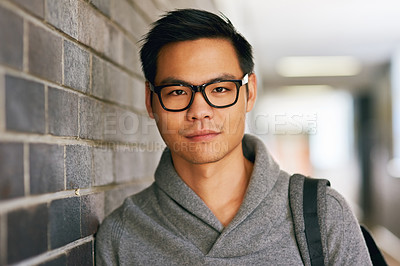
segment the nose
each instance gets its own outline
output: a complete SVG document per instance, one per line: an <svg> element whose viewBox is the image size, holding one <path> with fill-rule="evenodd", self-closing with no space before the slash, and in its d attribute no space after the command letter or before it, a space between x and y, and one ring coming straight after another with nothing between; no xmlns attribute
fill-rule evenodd
<svg viewBox="0 0 400 266"><path fill-rule="evenodd" d="M194 98L192 105L190 107L187 112L187 119L190 121L206 119L211 119L213 116L213 109L206 101L201 92L196 92Z"/></svg>

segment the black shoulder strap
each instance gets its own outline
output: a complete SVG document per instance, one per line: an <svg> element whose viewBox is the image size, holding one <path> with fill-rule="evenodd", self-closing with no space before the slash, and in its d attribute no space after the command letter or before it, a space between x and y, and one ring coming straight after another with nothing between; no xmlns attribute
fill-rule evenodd
<svg viewBox="0 0 400 266"><path fill-rule="evenodd" d="M328 264L328 260L324 256L326 246L322 243L324 239L321 236L321 231L326 231L325 216L326 202L321 199L326 199L326 186L330 185L329 181L324 179L315 179L296 174L290 177L289 188L289 202L294 224L295 236L302 258L304 264L308 266ZM361 230L363 234L373 265L386 266L387 264L383 256L372 237L365 227L361 225Z"/></svg>
<svg viewBox="0 0 400 266"><path fill-rule="evenodd" d="M313 265L324 265L324 258L321 239L321 233L318 218L317 195L318 183L317 179L304 178L303 207L303 213L305 225L305 231L311 263Z"/></svg>
<svg viewBox="0 0 400 266"><path fill-rule="evenodd" d="M317 179L309 178L295 173L290 179L289 188L289 203L292 214L296 239L302 258L304 265L322 265L327 264L324 255L324 248L326 248L322 243L321 230L327 230L323 227L326 225L322 222L325 218L325 215L318 215L318 209L326 209L325 202L318 202L318 199L326 199L326 186L329 185L329 181L324 179Z"/></svg>
<svg viewBox="0 0 400 266"><path fill-rule="evenodd" d="M376 244L372 236L366 228L362 225L360 225L363 236L367 245L368 250L370 255L371 260L374 266L386 266L388 265L385 260L382 254Z"/></svg>

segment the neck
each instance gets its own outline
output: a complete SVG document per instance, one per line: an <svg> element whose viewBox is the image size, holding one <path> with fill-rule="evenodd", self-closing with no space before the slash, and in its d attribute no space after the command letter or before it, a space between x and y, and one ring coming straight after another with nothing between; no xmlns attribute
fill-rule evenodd
<svg viewBox="0 0 400 266"><path fill-rule="evenodd" d="M241 144L222 159L216 162L203 164L194 164L185 160L181 157L172 155L176 171L183 180L205 203L225 227L231 221L238 211L246 193L247 188L254 165L243 156Z"/></svg>

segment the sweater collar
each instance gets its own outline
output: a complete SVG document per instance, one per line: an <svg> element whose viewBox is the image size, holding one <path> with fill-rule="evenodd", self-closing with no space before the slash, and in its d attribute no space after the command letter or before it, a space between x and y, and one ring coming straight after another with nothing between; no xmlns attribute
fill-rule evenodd
<svg viewBox="0 0 400 266"><path fill-rule="evenodd" d="M256 208L271 190L275 184L280 171L279 167L268 152L263 142L258 138L254 136L246 134L242 141L244 156L254 163L253 170L246 194L239 211L229 225L224 230L223 226L211 211L196 193L184 183L175 170L173 164L170 151L167 147L163 153L155 173L155 181L156 185L178 204L194 215L220 232L225 231L227 233L239 224Z"/></svg>

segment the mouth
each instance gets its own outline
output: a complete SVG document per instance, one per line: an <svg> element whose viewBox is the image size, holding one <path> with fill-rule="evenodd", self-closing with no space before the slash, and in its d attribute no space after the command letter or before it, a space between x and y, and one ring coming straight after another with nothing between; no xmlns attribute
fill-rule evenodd
<svg viewBox="0 0 400 266"><path fill-rule="evenodd" d="M185 137L191 141L209 141L213 139L218 136L222 132L218 132L209 130L203 130L201 131L197 131L186 134Z"/></svg>

